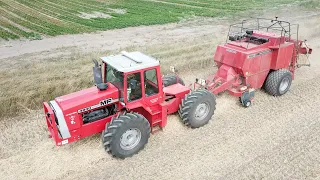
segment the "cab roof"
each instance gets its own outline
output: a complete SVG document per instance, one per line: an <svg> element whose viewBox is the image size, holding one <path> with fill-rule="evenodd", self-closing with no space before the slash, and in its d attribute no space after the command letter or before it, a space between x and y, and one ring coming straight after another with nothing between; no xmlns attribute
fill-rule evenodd
<svg viewBox="0 0 320 180"><path fill-rule="evenodd" d="M159 61L154 58L147 55L143 53L137 51L135 52L130 52L122 51L121 54L103 57L101 57L101 60L106 63L110 65L114 68L121 72L129 72L143 69L159 65Z"/></svg>

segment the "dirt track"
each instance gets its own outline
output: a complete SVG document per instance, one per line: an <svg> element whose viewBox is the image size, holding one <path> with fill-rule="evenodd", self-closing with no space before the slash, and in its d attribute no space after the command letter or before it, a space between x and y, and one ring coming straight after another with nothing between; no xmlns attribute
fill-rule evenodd
<svg viewBox="0 0 320 180"><path fill-rule="evenodd" d="M107 154L102 149L99 135L94 136L60 148L55 147L51 139L46 138L47 133L41 111L31 111L27 117L20 117L5 120L0 122L0 149L2 153L0 161L0 179L262 179L311 179L320 177L320 115L319 111L320 103L320 62L318 61L320 46L319 28L320 16L315 15L308 18L298 16L291 18L301 24L302 19L302 32L306 34L309 44L314 50L311 60L312 66L299 69L290 91L285 96L278 98L272 97L261 91L257 91L254 106L245 109L239 105L237 99L226 94L220 95L217 99L217 109L211 122L203 128L192 130L183 126L176 115L169 116L168 124L164 130L156 134L152 135L145 149L133 157L125 160L119 160L113 159ZM195 77L187 72L184 76L190 83ZM209 69L193 73L199 76L208 73ZM311 26L315 21L319 23Z"/></svg>

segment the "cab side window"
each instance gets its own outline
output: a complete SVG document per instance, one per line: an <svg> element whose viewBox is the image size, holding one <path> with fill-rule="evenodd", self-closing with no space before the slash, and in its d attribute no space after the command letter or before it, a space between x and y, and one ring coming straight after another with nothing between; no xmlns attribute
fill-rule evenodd
<svg viewBox="0 0 320 180"><path fill-rule="evenodd" d="M131 74L127 75L127 98L129 102L132 101L140 99L142 97L141 78L139 71L138 73Z"/></svg>
<svg viewBox="0 0 320 180"><path fill-rule="evenodd" d="M152 70L148 70L144 72L145 82L144 81L145 85L145 95L148 96L154 95L158 93L159 93L159 87L157 78L157 74L156 69L150 69Z"/></svg>

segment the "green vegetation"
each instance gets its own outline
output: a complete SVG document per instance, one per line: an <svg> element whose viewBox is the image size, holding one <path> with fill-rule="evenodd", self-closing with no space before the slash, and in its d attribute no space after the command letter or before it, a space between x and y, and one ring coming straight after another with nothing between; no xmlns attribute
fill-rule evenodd
<svg viewBox="0 0 320 180"><path fill-rule="evenodd" d="M303 1L302 5L307 8L315 8L319 9L320 7L320 1L318 0L308 0L304 2Z"/></svg>
<svg viewBox="0 0 320 180"><path fill-rule="evenodd" d="M67 0L2 0L0 3L0 38L8 40L23 37L31 39L37 39L41 38L40 34L52 36L66 34L73 34L85 32L91 32L99 30L103 30L121 28L133 26L159 24L163 24L172 22L176 22L191 15L212 17L233 15L239 12L253 9L260 10L269 7L273 7L282 4L294 2L293 0L195 0L193 1L187 0L120 0L116 1L112 0ZM111 18L105 18L98 16L83 17L83 14L95 15L95 12L105 15L111 16Z"/></svg>

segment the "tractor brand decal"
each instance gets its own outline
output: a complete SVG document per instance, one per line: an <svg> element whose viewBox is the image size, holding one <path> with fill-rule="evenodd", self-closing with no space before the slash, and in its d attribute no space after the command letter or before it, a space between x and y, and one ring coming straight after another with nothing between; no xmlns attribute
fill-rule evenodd
<svg viewBox="0 0 320 180"><path fill-rule="evenodd" d="M270 50L267 50L253 54L248 55L248 59L256 57L262 55L267 54L273 51L269 49Z"/></svg>
<svg viewBox="0 0 320 180"><path fill-rule="evenodd" d="M231 49L226 49L226 51L232 53L236 54L236 51Z"/></svg>
<svg viewBox="0 0 320 180"><path fill-rule="evenodd" d="M112 98L108 98L110 99L107 99L100 101L100 105L103 106L111 103L112 102Z"/></svg>
<svg viewBox="0 0 320 180"><path fill-rule="evenodd" d="M90 110L95 109L99 107L103 106L119 101L119 99L115 99L109 98L107 99L101 100L98 104L88 107L78 110L78 113L81 113L86 112Z"/></svg>

